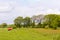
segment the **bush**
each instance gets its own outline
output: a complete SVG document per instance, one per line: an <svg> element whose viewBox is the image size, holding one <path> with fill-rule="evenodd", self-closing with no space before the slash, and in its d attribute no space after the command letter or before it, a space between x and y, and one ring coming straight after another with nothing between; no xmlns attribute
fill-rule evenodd
<svg viewBox="0 0 60 40"><path fill-rule="evenodd" d="M3 28L7 27L7 24L6 23L2 23L1 26L1 28Z"/></svg>
<svg viewBox="0 0 60 40"><path fill-rule="evenodd" d="M45 29L48 29L49 27L49 25L47 25L46 24Z"/></svg>
<svg viewBox="0 0 60 40"><path fill-rule="evenodd" d="M12 24L8 25L8 27L12 27L14 30L16 27L16 26Z"/></svg>
<svg viewBox="0 0 60 40"><path fill-rule="evenodd" d="M55 31L57 28L58 27L54 27Z"/></svg>

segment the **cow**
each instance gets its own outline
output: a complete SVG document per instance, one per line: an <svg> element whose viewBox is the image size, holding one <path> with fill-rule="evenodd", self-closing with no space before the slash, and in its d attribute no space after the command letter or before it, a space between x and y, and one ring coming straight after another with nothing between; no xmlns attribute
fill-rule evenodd
<svg viewBox="0 0 60 40"><path fill-rule="evenodd" d="M12 30L12 27L8 27L8 31Z"/></svg>

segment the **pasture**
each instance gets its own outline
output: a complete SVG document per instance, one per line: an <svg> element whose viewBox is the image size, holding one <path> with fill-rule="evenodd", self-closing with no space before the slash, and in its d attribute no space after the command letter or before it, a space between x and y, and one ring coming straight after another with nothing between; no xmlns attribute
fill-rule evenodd
<svg viewBox="0 0 60 40"><path fill-rule="evenodd" d="M59 40L60 30L56 30L48 29L36 28L23 28L17 29L19 28L15 29L14 29L10 31L7 30L7 28L0 28L0 40Z"/></svg>

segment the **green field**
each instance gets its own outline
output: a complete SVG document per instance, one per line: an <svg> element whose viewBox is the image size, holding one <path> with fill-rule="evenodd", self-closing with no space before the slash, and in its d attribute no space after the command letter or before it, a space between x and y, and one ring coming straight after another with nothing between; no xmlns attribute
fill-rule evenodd
<svg viewBox="0 0 60 40"><path fill-rule="evenodd" d="M59 40L56 38L59 37L60 31L60 30L56 30L46 29L34 28L26 28L14 29L10 31L9 31L5 28L0 28L0 40L57 40L55 39Z"/></svg>

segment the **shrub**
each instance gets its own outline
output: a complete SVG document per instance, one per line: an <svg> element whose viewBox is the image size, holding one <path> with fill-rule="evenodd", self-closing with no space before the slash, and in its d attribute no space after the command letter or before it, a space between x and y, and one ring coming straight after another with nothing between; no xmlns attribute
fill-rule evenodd
<svg viewBox="0 0 60 40"><path fill-rule="evenodd" d="M6 23L2 23L1 26L3 28L7 27L7 24Z"/></svg>
<svg viewBox="0 0 60 40"><path fill-rule="evenodd" d="M49 27L49 25L47 25L46 24L45 29L48 29Z"/></svg>
<svg viewBox="0 0 60 40"><path fill-rule="evenodd" d="M16 26L12 24L8 25L8 27L12 27L14 30L16 27Z"/></svg>

